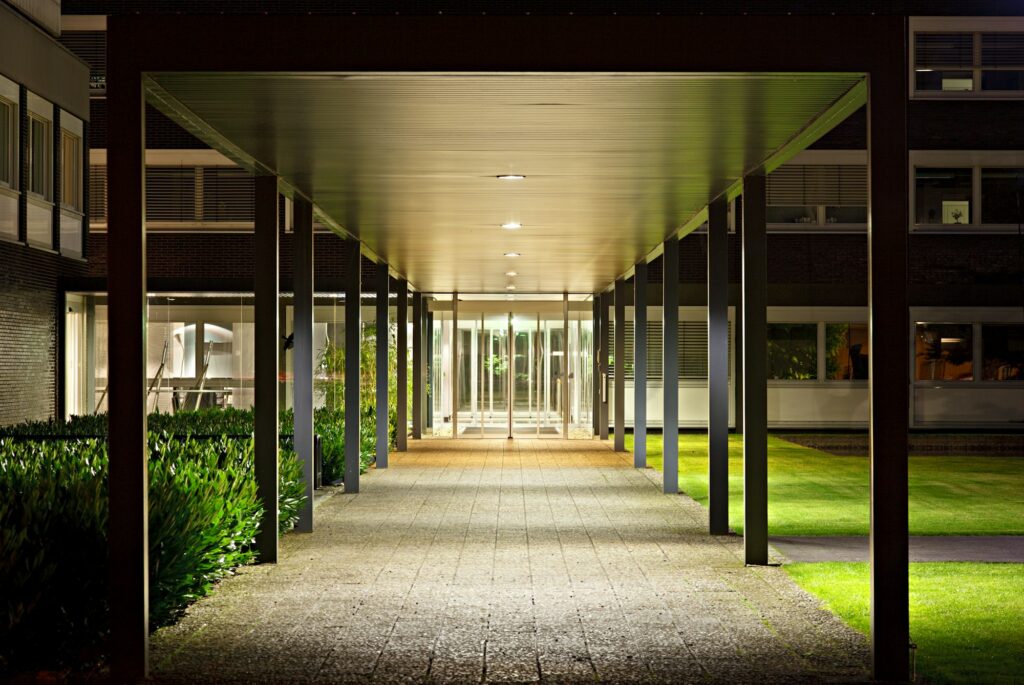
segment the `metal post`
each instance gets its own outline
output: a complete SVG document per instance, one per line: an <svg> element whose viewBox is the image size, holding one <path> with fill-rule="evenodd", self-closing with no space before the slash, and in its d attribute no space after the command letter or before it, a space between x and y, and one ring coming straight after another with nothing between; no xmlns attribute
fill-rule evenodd
<svg viewBox="0 0 1024 685"><path fill-rule="evenodd" d="M609 310L611 306L611 293L603 292L600 296L600 308L601 314L599 366L601 371L601 401L599 407L599 438L606 441L609 436L609 399L608 387L609 365L608 361L610 348L610 319Z"/></svg>
<svg viewBox="0 0 1024 685"><path fill-rule="evenodd" d="M452 438L457 440L458 436L458 324L458 292L453 292L452 319L451 370L451 380L452 386L451 393L451 408Z"/></svg>
<svg viewBox="0 0 1024 685"><path fill-rule="evenodd" d="M388 265L382 261L376 265L376 298L375 302L376 358L375 370L376 382L376 468L381 469L388 468L389 435L389 401L388 390L389 380L388 357L389 329L389 298L390 278Z"/></svg>
<svg viewBox="0 0 1024 685"><path fill-rule="evenodd" d="M733 374L734 390L734 413L735 433L740 434L744 433L743 413L744 379L742 347L744 338L743 331L743 302L742 287L737 298L737 303L735 307L734 324L734 338L735 342L733 356L735 366Z"/></svg>
<svg viewBox="0 0 1024 685"><path fill-rule="evenodd" d="M293 259L294 327L293 368L294 448L302 467L304 488L306 498L294 529L299 532L313 532L314 430L313 399L313 332L314 321L313 216L311 203L304 198L296 197L293 201Z"/></svg>
<svg viewBox="0 0 1024 685"><path fill-rule="evenodd" d="M423 296L421 292L413 292L413 344L412 361L413 367L412 390L412 439L422 439L423 427L423 376L424 370L423 357L424 335Z"/></svg>
<svg viewBox="0 0 1024 685"><path fill-rule="evenodd" d="M424 333L425 343L425 356L424 373L427 380L425 390L426 400L424 410L424 427L433 429L434 413L434 393L435 389L433 380L434 366L434 344L433 333L434 315L429 309L429 304L425 300L424 305L425 329Z"/></svg>
<svg viewBox="0 0 1024 685"><path fill-rule="evenodd" d="M647 261L641 261L636 265L634 273L634 464L635 468L646 468L647 440L647 283Z"/></svg>
<svg viewBox="0 0 1024 685"><path fill-rule="evenodd" d="M614 451L625 452L625 305L626 283L622 277L615 281L614 292L615 325L614 362L615 370L614 385Z"/></svg>
<svg viewBox="0 0 1024 685"><path fill-rule="evenodd" d="M278 555L278 461L279 439L278 371L281 342L279 335L279 250L277 177L261 176L255 179L254 322L255 381L254 427L255 473L259 498L263 508L256 544L259 562L276 563Z"/></svg>
<svg viewBox="0 0 1024 685"><path fill-rule="evenodd" d="M396 282L397 298L396 313L397 335L396 339L397 351L397 367L396 374L397 388L396 406L397 419L396 449L400 452L407 451L408 429L408 281L400 278Z"/></svg>
<svg viewBox="0 0 1024 685"><path fill-rule="evenodd" d="M569 376L571 364L569 338L569 303L568 294L566 291L563 295L563 359L561 380L563 439L569 439L570 412L569 385Z"/></svg>
<svg viewBox="0 0 1024 685"><path fill-rule="evenodd" d="M724 197L714 200L709 206L707 265L708 364L709 528L712 535L728 534L728 420L729 416L728 375L729 360L728 353L728 240L727 203Z"/></svg>
<svg viewBox="0 0 1024 685"><path fill-rule="evenodd" d="M592 299L592 411L592 428L594 436L600 436L600 407L602 399L602 378L600 360L601 352L600 345L601 335L600 331L602 323L601 314L601 297L599 293L594 293Z"/></svg>
<svg viewBox="0 0 1024 685"><path fill-rule="evenodd" d="M746 564L761 565L768 563L767 514L767 379L766 264L766 208L765 177L762 169L744 177L743 189L742 284L744 309L743 314L744 425L743 448L744 483L744 554Z"/></svg>
<svg viewBox="0 0 1024 685"><path fill-rule="evenodd" d="M109 331L109 361L108 402L110 423L118 428L109 432L109 579L111 674L113 682L135 682L148 676L149 597L148 530L148 455L146 401L147 361L146 272L144 152L145 117L141 73L132 65L132 38L116 28L109 35L109 54L122 57L107 71L113 88L109 95L109 112L118 123L118 134L109 149L109 236L117 247L117 267L108 272Z"/></svg>
<svg viewBox="0 0 1024 685"><path fill-rule="evenodd" d="M663 356L663 493L678 493L678 444L679 422L678 383L679 370L678 363L679 272L679 246L678 237L674 235L665 240L663 256Z"/></svg>
<svg viewBox="0 0 1024 685"><path fill-rule="evenodd" d="M362 332L361 327L361 252L359 242L354 240L345 241L347 271L344 278L345 286L345 309L344 313L345 331L344 393L345 401L345 446L344 493L359 493L360 461L360 354Z"/></svg>
<svg viewBox="0 0 1024 685"><path fill-rule="evenodd" d="M870 504L871 646L874 678L879 681L906 681L909 677L908 542L908 422L910 363L907 351L908 328L907 277L908 237L906 225L909 208L906 181L908 176L906 52L905 43L894 38L884 44L891 51L885 68L869 76L868 135L869 167L869 260L870 354L869 358L871 494Z"/></svg>

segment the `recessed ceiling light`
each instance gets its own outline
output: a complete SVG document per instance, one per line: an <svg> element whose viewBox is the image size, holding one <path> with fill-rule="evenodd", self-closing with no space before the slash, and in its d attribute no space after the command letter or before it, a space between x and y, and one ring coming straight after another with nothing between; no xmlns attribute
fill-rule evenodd
<svg viewBox="0 0 1024 685"><path fill-rule="evenodd" d="M515 271L509 271L504 274L509 277L514 277L518 275L519 274Z"/></svg>
<svg viewBox="0 0 1024 685"><path fill-rule="evenodd" d="M517 252L508 252L503 254L507 257L513 258L521 256L521 254Z"/></svg>
<svg viewBox="0 0 1024 685"><path fill-rule="evenodd" d="M522 224L518 222L508 222L501 225L501 228L509 230L516 230L522 228Z"/></svg>
<svg viewBox="0 0 1024 685"><path fill-rule="evenodd" d="M506 290L515 290L516 288L516 286L512 284L510 284L506 286Z"/></svg>
<svg viewBox="0 0 1024 685"><path fill-rule="evenodd" d="M515 174L503 174L496 177L499 181L500 180L516 181L525 179L525 175Z"/></svg>

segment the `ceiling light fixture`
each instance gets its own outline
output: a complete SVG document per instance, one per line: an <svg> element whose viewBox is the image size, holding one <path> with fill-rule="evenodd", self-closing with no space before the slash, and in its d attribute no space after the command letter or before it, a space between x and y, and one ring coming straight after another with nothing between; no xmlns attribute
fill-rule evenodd
<svg viewBox="0 0 1024 685"><path fill-rule="evenodd" d="M520 253L516 252L508 252L504 253L505 258L506 257L514 258L516 257L520 257L521 255Z"/></svg>
<svg viewBox="0 0 1024 685"><path fill-rule="evenodd" d="M501 225L501 228L508 230L516 230L522 228L522 224L518 222L508 222Z"/></svg>
<svg viewBox="0 0 1024 685"><path fill-rule="evenodd" d="M518 174L503 174L495 177L499 180L513 181L524 180L526 176Z"/></svg>
<svg viewBox="0 0 1024 685"><path fill-rule="evenodd" d="M518 275L519 274L515 271L509 271L504 274L509 277L514 277Z"/></svg>

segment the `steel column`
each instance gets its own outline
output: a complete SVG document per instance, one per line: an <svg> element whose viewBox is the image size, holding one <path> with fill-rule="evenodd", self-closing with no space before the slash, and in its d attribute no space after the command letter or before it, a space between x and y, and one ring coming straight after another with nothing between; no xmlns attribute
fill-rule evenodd
<svg viewBox="0 0 1024 685"><path fill-rule="evenodd" d="M314 278L313 217L312 206L308 200L296 196L293 202L293 310L294 322L293 375L294 443L295 451L302 468L305 499L294 529L299 532L313 532L314 430L313 406L314 402L313 375Z"/></svg>
<svg viewBox="0 0 1024 685"><path fill-rule="evenodd" d="M743 301L743 317L744 423L743 450L744 480L744 555L746 564L761 565L768 563L767 513L767 362L766 282L767 278L766 251L766 208L765 177L762 169L744 177L743 189L742 281Z"/></svg>
<svg viewBox="0 0 1024 685"><path fill-rule="evenodd" d="M601 335L600 331L602 323L601 316L601 297L599 293L594 293L592 301L592 419L593 436L600 436L600 407L603 395L603 385L600 361L601 351L600 347Z"/></svg>
<svg viewBox="0 0 1024 685"><path fill-rule="evenodd" d="M870 344L869 348L871 497L870 501L871 647L874 679L881 681L905 681L909 679L908 542L908 426L910 363L907 350L909 318L907 297L908 217L907 86L906 43L895 40L885 42L887 67L871 73L869 78L868 133L869 169L869 270Z"/></svg>
<svg viewBox="0 0 1024 685"><path fill-rule="evenodd" d="M388 265L384 262L379 262L376 266L375 335L376 343L375 356L376 398L376 469L388 468L389 435L389 401L388 390L389 380L388 357L389 329L389 300L390 278Z"/></svg>
<svg viewBox="0 0 1024 685"><path fill-rule="evenodd" d="M458 436L458 330L458 293L453 291L452 314L451 372L451 380L452 386L450 395L451 399L451 412L452 438L457 440ZM510 428L510 438L511 436L511 426Z"/></svg>
<svg viewBox="0 0 1024 685"><path fill-rule="evenodd" d="M709 204L709 218L707 260L708 370L709 526L711 535L728 534L728 421L729 413L728 372L729 368L728 319L728 243L727 202L723 197Z"/></svg>
<svg viewBox="0 0 1024 685"><path fill-rule="evenodd" d="M569 377L571 365L570 348L569 341L570 337L569 328L569 302L567 291L563 296L563 364L561 378L562 413L563 439L569 439L569 433L571 405L569 395Z"/></svg>
<svg viewBox="0 0 1024 685"><path fill-rule="evenodd" d="M397 294L396 316L397 332L396 342L397 346L397 367L396 371L397 391L397 420L396 449L400 452L407 451L408 432L408 282L404 279L398 279L396 286Z"/></svg>
<svg viewBox="0 0 1024 685"><path fill-rule="evenodd" d="M433 333L434 315L429 309L429 303L424 301L424 309L425 327L424 334L425 342L424 346L425 352L424 374L426 379L425 388L424 426L433 432L434 410L434 385L433 381L434 365L434 344Z"/></svg>
<svg viewBox="0 0 1024 685"><path fill-rule="evenodd" d="M614 451L625 451L625 321L625 302L626 284L624 278L620 278L615 281L614 292L615 327L614 362L615 367L614 390Z"/></svg>
<svg viewBox="0 0 1024 685"><path fill-rule="evenodd" d="M599 408L599 438L606 441L609 436L609 399L608 387L610 340L610 311L612 294L604 291L600 296L601 325L600 332L600 350L599 363L601 371L601 402Z"/></svg>
<svg viewBox="0 0 1024 685"><path fill-rule="evenodd" d="M278 555L279 422L278 383L279 352L281 345L279 326L279 247L277 178L273 176L260 176L255 179L254 314L254 395L254 448L255 474L259 498L263 508L256 544L259 562L276 563Z"/></svg>
<svg viewBox="0 0 1024 685"><path fill-rule="evenodd" d="M665 241L663 256L663 458L663 493L678 493L678 444L679 422L678 383L679 370L678 365L679 276L679 246L678 237L673 235Z"/></svg>
<svg viewBox="0 0 1024 685"><path fill-rule="evenodd" d="M634 439L634 467L639 468L646 468L647 440L647 309L647 261L637 263L634 272Z"/></svg>
<svg viewBox="0 0 1024 685"><path fill-rule="evenodd" d="M743 344L743 302L742 287L737 297L734 318L734 338L735 342L733 354L734 364L733 380L734 386L734 417L735 433L740 434L744 433L743 414L744 379L742 350Z"/></svg>
<svg viewBox="0 0 1024 685"><path fill-rule="evenodd" d="M344 312L345 330L344 392L345 404L344 414L345 454L344 477L344 493L359 493L360 463L360 353L362 332L361 327L361 252L359 242L354 240L345 241L347 271L344 276L345 308Z"/></svg>
<svg viewBox="0 0 1024 685"><path fill-rule="evenodd" d="M110 33L108 48L111 55L124 57L108 69L111 90L108 97L109 112L119 131L108 151L109 215L110 256L118 266L108 271L108 293L109 356L108 403L110 424L118 428L109 432L109 580L111 675L113 682L135 682L145 678L148 671L149 598L148 523L147 359L146 272L144 149L145 117L141 72L131 67L132 37L117 31ZM22 161L28 143L21 137ZM23 188L27 187L27 176L23 173ZM27 108L20 108L23 122Z"/></svg>
<svg viewBox="0 0 1024 685"><path fill-rule="evenodd" d="M423 430L423 384L424 366L423 362L424 328L423 296L421 292L413 292L413 327L412 338L413 342L412 363L413 367L412 390L412 439L421 439Z"/></svg>

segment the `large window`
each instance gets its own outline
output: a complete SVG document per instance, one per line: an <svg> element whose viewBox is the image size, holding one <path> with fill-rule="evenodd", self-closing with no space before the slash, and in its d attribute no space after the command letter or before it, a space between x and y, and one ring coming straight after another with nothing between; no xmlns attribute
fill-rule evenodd
<svg viewBox="0 0 1024 685"><path fill-rule="evenodd" d="M768 378L775 380L812 380L818 378L817 367L818 358L817 341L817 323L769 323L767 330L767 364Z"/></svg>
<svg viewBox="0 0 1024 685"><path fill-rule="evenodd" d="M983 324L982 332L983 379L995 381L1024 381L1024 324Z"/></svg>
<svg viewBox="0 0 1024 685"><path fill-rule="evenodd" d="M14 103L0 96L0 184L10 187L15 187L15 157L17 133L17 111Z"/></svg>
<svg viewBox="0 0 1024 685"><path fill-rule="evenodd" d="M52 145L51 122L32 113L29 118L29 192L45 200L51 200L52 160Z"/></svg>
<svg viewBox="0 0 1024 685"><path fill-rule="evenodd" d="M825 361L826 367L826 378L832 380L868 380L869 340L867 323L827 323L825 327L826 353Z"/></svg>
<svg viewBox="0 0 1024 685"><path fill-rule="evenodd" d="M1015 17L982 18L960 17L916 17L911 20L913 48L913 92L918 97L1024 97L1024 21Z"/></svg>
<svg viewBox="0 0 1024 685"><path fill-rule="evenodd" d="M82 201L82 138L65 129L61 133L61 202L64 207L80 212L83 206Z"/></svg>
<svg viewBox="0 0 1024 685"><path fill-rule="evenodd" d="M924 323L920 322L916 324L915 336L916 379L920 381L970 381L974 379L973 360L973 325L966 323Z"/></svg>
<svg viewBox="0 0 1024 685"><path fill-rule="evenodd" d="M912 209L911 222L919 230L982 230L996 232L1015 231L1024 218L1024 151L1010 150L985 151L981 150L930 150L910 152Z"/></svg>
<svg viewBox="0 0 1024 685"><path fill-rule="evenodd" d="M1017 224L1024 223L1024 168L995 168L987 167L981 169L982 222L986 224Z"/></svg>
<svg viewBox="0 0 1024 685"><path fill-rule="evenodd" d="M915 191L916 223L923 225L966 225L972 223L971 211L972 203L972 168L923 168L917 167L915 171Z"/></svg>
<svg viewBox="0 0 1024 685"><path fill-rule="evenodd" d="M860 153L856 151L829 151L830 155L805 153L798 159L815 162L810 164L792 163L781 166L767 176L767 223L775 230L865 230L867 219L867 189L866 166ZM857 163L823 163L837 159L857 159Z"/></svg>

